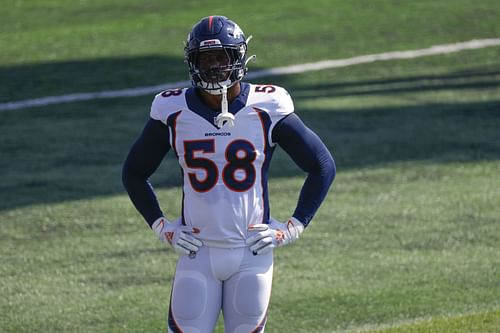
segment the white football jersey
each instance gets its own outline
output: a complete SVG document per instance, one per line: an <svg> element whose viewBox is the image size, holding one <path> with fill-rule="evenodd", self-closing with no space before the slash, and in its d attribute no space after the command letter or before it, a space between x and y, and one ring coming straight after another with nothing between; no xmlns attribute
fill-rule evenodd
<svg viewBox="0 0 500 333"><path fill-rule="evenodd" d="M182 169L183 183L182 212L183 223L201 231L196 236L209 246L229 248L245 246L245 240L248 236L247 225L269 222L269 205L267 183L269 164L275 144L272 140L271 133L274 127L281 119L294 111L293 101L285 89L272 85L255 85L241 82L241 93L236 100L231 103L228 110L235 115L234 127L226 125L219 129L215 124L215 118L218 114L203 104L193 88L188 88L164 91L156 96L151 107L151 118L161 121L169 127L170 145L174 151Z"/></svg>

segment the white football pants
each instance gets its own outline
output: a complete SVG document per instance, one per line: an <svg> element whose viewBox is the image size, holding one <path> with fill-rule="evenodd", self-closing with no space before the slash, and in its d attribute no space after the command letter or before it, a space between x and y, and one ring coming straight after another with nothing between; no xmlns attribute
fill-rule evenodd
<svg viewBox="0 0 500 333"><path fill-rule="evenodd" d="M168 320L168 333L211 333L214 329L221 310L224 318L225 333L237 333L264 332L271 291L273 268L273 255L272 251L266 254L254 256L248 247L229 249L217 248L202 246L193 259L185 255L180 256L177 265L172 290Z"/></svg>

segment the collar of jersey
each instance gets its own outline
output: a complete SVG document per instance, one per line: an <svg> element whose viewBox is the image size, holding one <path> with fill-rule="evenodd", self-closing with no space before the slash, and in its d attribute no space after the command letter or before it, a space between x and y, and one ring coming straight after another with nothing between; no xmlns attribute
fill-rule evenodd
<svg viewBox="0 0 500 333"><path fill-rule="evenodd" d="M218 113L204 104L197 94L196 91L197 88L193 87L187 90L185 94L186 98L186 102L189 109L193 112L197 114L206 120L216 128L218 127L214 123L214 117L216 117ZM239 95L236 98L229 106L229 112L234 115L246 105L249 93L250 88L250 84L244 82L240 82L241 86L241 90Z"/></svg>

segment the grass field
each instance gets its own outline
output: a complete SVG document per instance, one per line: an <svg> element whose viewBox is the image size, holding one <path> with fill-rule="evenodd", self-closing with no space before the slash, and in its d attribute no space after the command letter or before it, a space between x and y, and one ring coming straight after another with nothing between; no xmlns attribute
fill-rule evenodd
<svg viewBox="0 0 500 333"><path fill-rule="evenodd" d="M500 46L446 55L377 63L311 73L259 79L286 87L294 97L297 113L321 136L336 158L338 173L333 188L310 227L297 244L275 252L275 275L267 332L470 333L500 333ZM152 96L92 101L0 112L0 332L163 332L176 256L159 243L133 208L120 183L121 163L147 118ZM219 12L237 20L247 34L254 35L249 52L259 55L251 70L388 51L414 49L474 39L500 37L500 5L495 1L325 1L255 1L236 5L228 2L103 0L91 1L8 1L0 13L0 102L79 92L127 88L188 79L182 59L182 42L193 23L203 16ZM273 216L287 218L305 177L280 150L272 162L270 189ZM167 217L174 218L180 213L179 173L170 155L153 179Z"/></svg>

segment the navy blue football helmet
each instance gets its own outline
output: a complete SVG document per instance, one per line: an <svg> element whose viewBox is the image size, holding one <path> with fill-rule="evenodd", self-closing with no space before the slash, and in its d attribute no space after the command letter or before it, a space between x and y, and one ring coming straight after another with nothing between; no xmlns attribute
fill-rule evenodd
<svg viewBox="0 0 500 333"><path fill-rule="evenodd" d="M244 33L236 23L223 16L210 16L204 18L194 25L187 39L185 47L185 61L189 67L189 73L193 86L198 87L212 94L218 95L222 93L222 86L230 87L243 78L247 71L246 64L248 61L246 59L247 43L251 37L246 39ZM225 52L225 63L212 68L200 68L200 53L208 51L215 51L217 50Z"/></svg>

